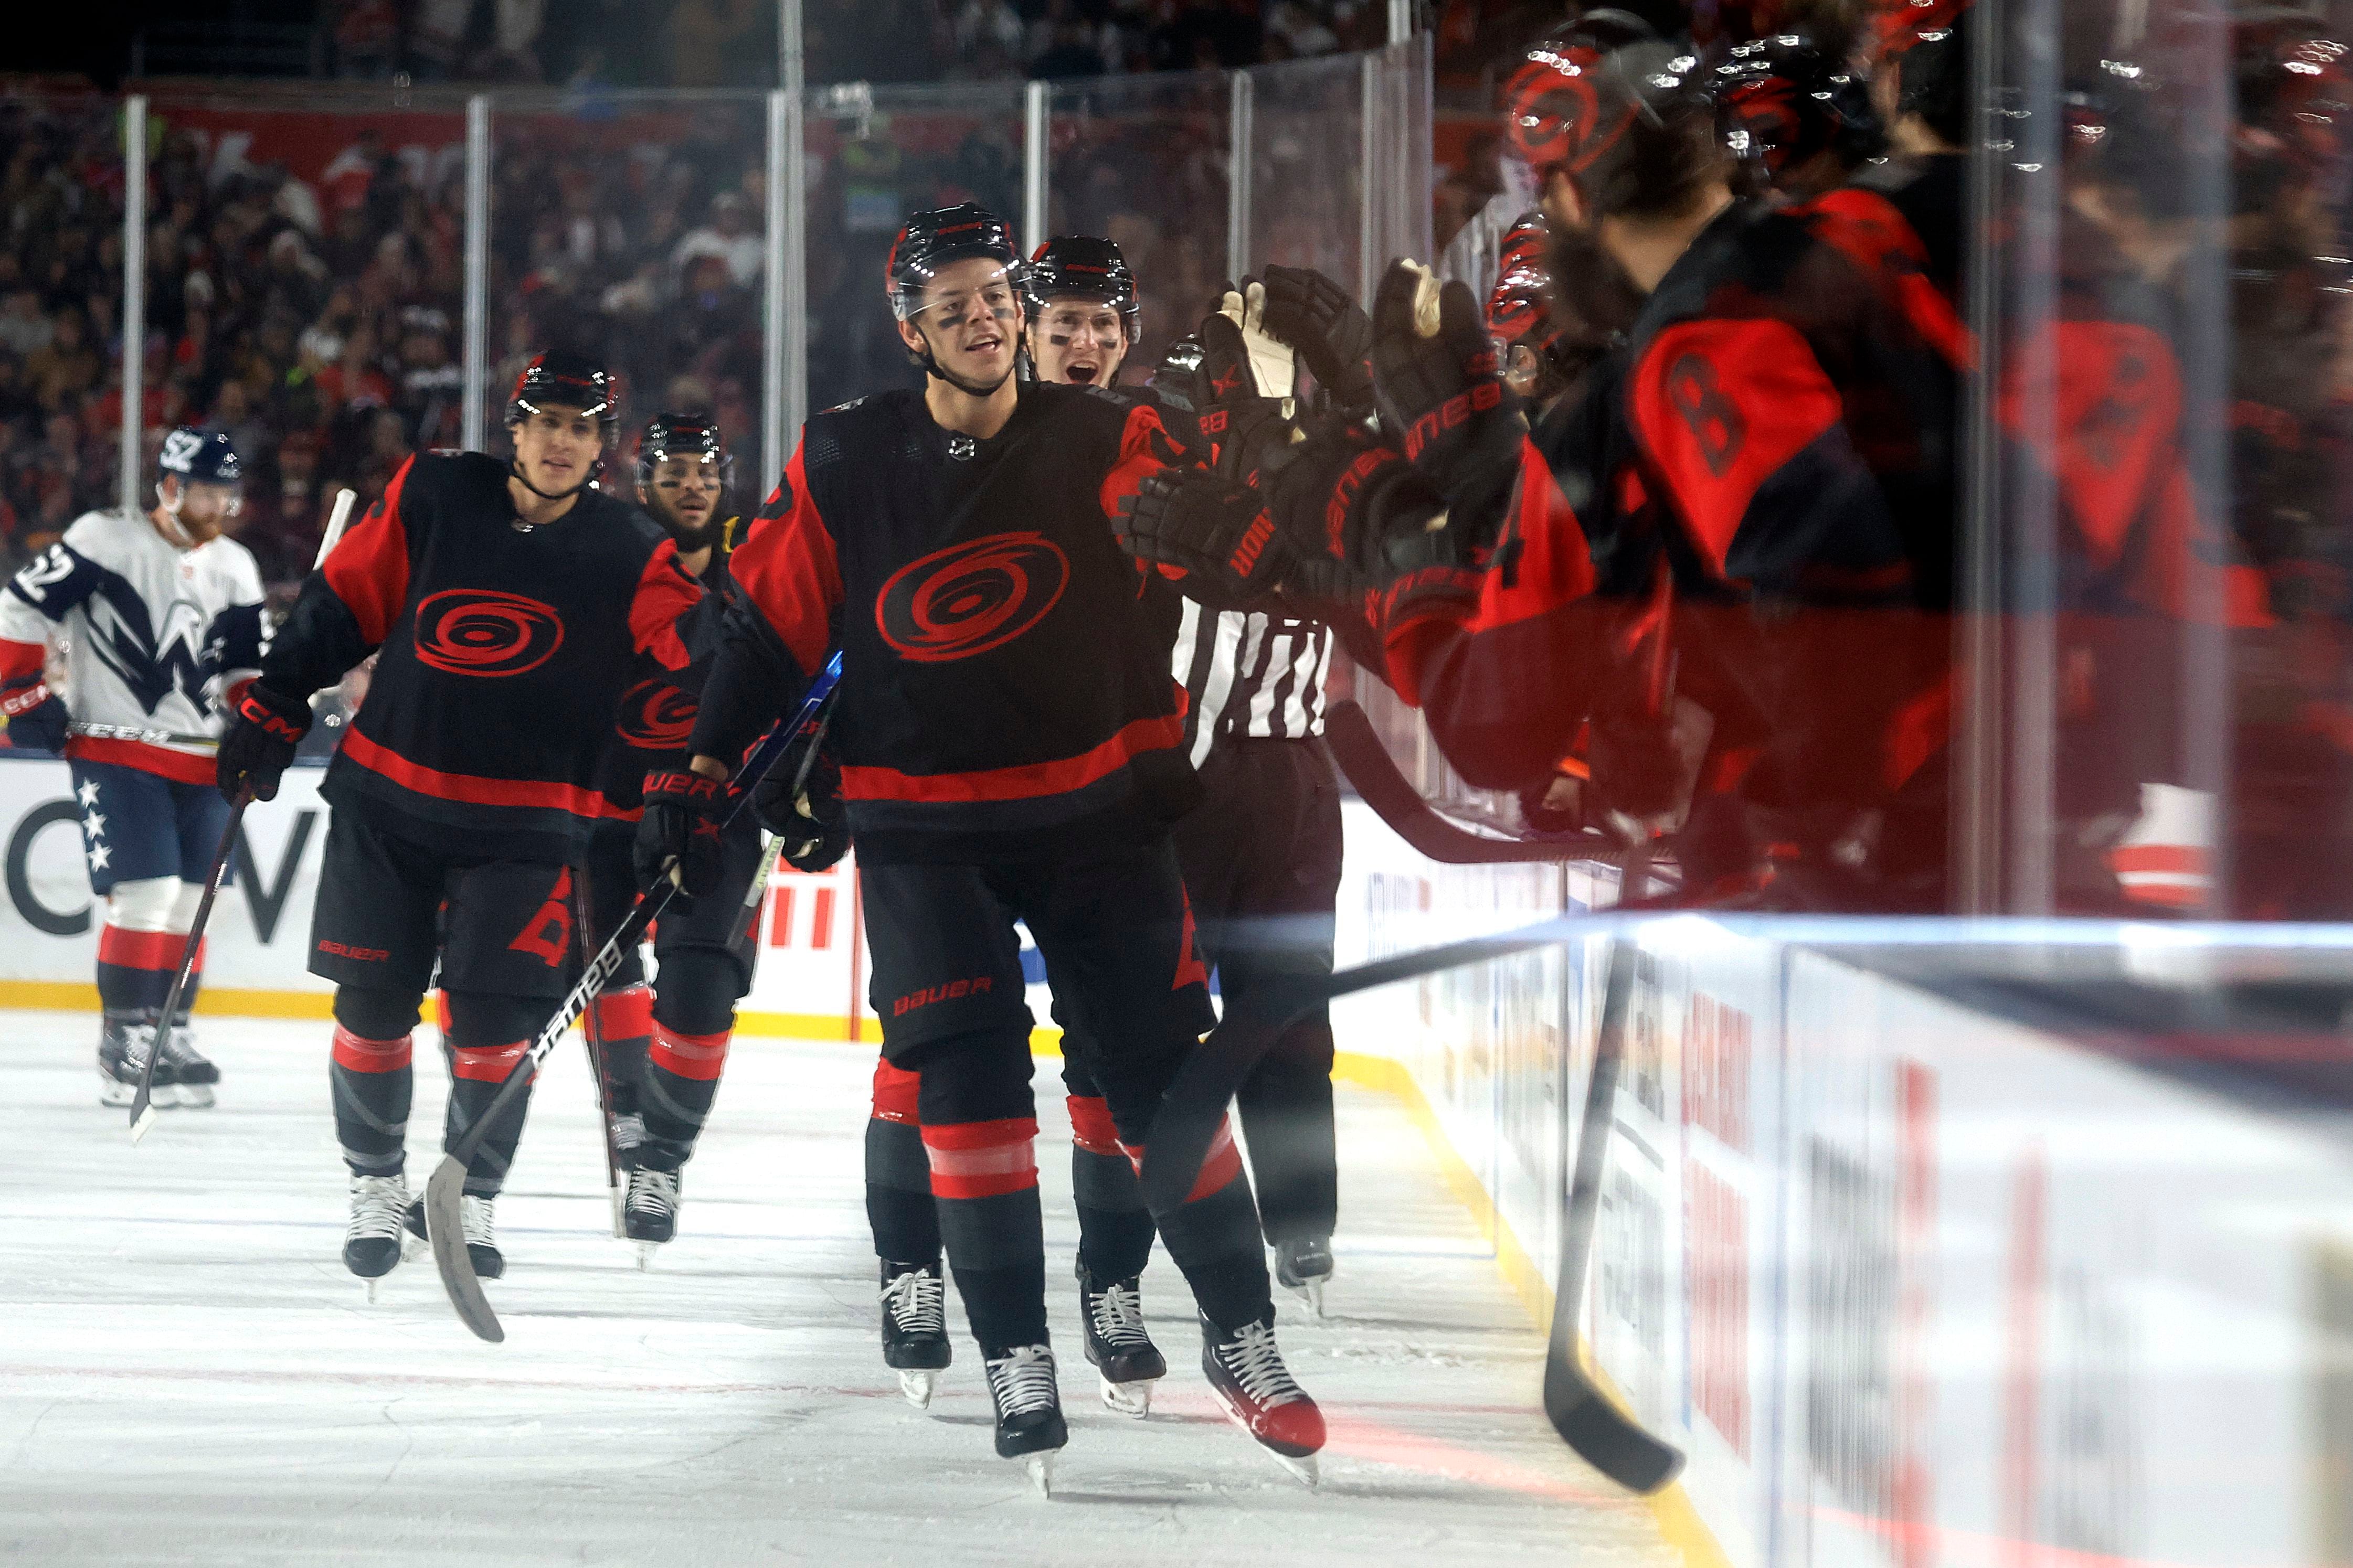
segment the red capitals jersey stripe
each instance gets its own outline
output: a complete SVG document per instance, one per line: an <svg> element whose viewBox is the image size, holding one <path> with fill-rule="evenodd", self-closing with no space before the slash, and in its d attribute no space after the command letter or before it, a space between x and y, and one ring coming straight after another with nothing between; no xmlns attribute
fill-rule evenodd
<svg viewBox="0 0 2353 1568"><path fill-rule="evenodd" d="M382 645L407 600L409 567L406 531L400 513L402 493L417 459L412 456L401 465L380 500L348 531L328 557L322 569L331 590L351 613L364 642L371 647Z"/></svg>
<svg viewBox="0 0 2353 1568"><path fill-rule="evenodd" d="M1633 378L1630 421L1668 485L1694 546L1719 577L1755 495L1775 473L1840 422L1843 404L1799 331L1784 321L1761 319L1711 319L1675 324L1662 331L1647 348Z"/></svg>
<svg viewBox="0 0 2353 1568"><path fill-rule="evenodd" d="M364 735L355 727L348 727L342 744L343 754L356 763L409 790L438 799L474 805L559 810L584 817L628 820L632 814L613 805L596 789L544 781L499 779L442 772L412 762Z"/></svg>
<svg viewBox="0 0 2353 1568"><path fill-rule="evenodd" d="M216 781L217 763L210 753L193 753L137 741L71 735L68 740L65 755L73 760L128 766L185 784L211 785Z"/></svg>
<svg viewBox="0 0 2353 1568"><path fill-rule="evenodd" d="M805 447L795 451L779 486L748 528L744 543L729 557L729 571L745 596L770 625L804 673L814 673L823 666L830 641L830 616L844 595L833 538L810 493L804 468Z"/></svg>
<svg viewBox="0 0 2353 1568"><path fill-rule="evenodd" d="M660 542L644 566L628 614L633 646L669 670L682 669L690 661L690 655L678 630L678 621L691 611L704 591L678 563L675 542L668 538Z"/></svg>
<svg viewBox="0 0 2353 1568"><path fill-rule="evenodd" d="M841 770L845 799L924 802L1013 801L1068 793L1099 781L1146 752L1182 746L1184 723L1180 714L1134 721L1087 752L1055 762L961 773L917 775L885 767L845 765Z"/></svg>

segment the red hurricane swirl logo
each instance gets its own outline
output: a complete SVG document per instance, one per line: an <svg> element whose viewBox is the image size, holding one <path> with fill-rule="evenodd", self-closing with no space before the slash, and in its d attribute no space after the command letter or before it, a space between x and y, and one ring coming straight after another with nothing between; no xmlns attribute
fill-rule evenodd
<svg viewBox="0 0 2353 1568"><path fill-rule="evenodd" d="M684 744L690 738L698 711L695 700L662 680L647 679L628 689L622 700L618 730L624 742L634 748L668 751Z"/></svg>
<svg viewBox="0 0 2353 1568"><path fill-rule="evenodd" d="M506 677L524 673L546 662L564 643L564 628L553 606L522 595L485 590L452 589L430 595L417 605L414 642L418 658L428 665L451 673L484 677Z"/></svg>
<svg viewBox="0 0 2353 1568"><path fill-rule="evenodd" d="M1032 627L1058 603L1069 580L1069 561L1060 548L1036 531L996 534L934 552L901 569L887 581L876 603L876 624L886 643L912 662L945 662L971 657L1009 642Z"/></svg>

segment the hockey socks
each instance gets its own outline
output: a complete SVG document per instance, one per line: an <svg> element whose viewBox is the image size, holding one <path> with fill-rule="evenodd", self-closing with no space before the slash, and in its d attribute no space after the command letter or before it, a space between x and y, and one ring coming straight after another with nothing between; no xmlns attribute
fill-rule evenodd
<svg viewBox="0 0 2353 1568"><path fill-rule="evenodd" d="M104 1012L157 1014L163 1006L185 950L186 933L129 929L109 922L101 928L95 979ZM196 963L181 1000L182 1012L192 1006L201 981L204 951L200 942Z"/></svg>
<svg viewBox="0 0 2353 1568"><path fill-rule="evenodd" d="M992 1357L1008 1347L1043 1345L1048 1339L1044 1296L1043 1228L1034 1152L1036 1123L1032 1116L922 1127L943 1244L975 1337Z"/></svg>
<svg viewBox="0 0 2353 1568"><path fill-rule="evenodd" d="M638 1152L639 1163L652 1169L675 1172L690 1156L712 1107L730 1044L732 1029L707 1034L684 1034L656 1019L636 1098L644 1123L645 1140Z"/></svg>
<svg viewBox="0 0 2353 1568"><path fill-rule="evenodd" d="M1220 1331L1230 1332L1248 1323L1271 1317L1271 1298L1254 1200L1236 1147L1229 1117L1221 1121L1196 1182L1184 1201L1170 1211L1154 1215L1162 1239L1190 1286L1202 1314ZM1140 1169L1146 1150L1143 1144L1124 1145L1135 1168Z"/></svg>
<svg viewBox="0 0 2353 1568"><path fill-rule="evenodd" d="M640 983L607 990L592 1002L602 1044L607 1083L607 1102L617 1123L639 1113L638 1088L652 1039L654 998L651 987ZM632 1138L624 1141L632 1146L639 1140Z"/></svg>
<svg viewBox="0 0 2353 1568"><path fill-rule="evenodd" d="M1155 1230L1134 1168L1120 1143L1106 1103L1100 1096L1067 1096L1073 1135L1071 1163L1073 1192L1081 1232L1078 1254L1080 1267L1098 1279L1126 1281L1141 1274L1149 1258Z"/></svg>
<svg viewBox="0 0 2353 1568"><path fill-rule="evenodd" d="M883 1059L877 1064L873 1082L872 1112L865 1134L865 1178L867 1208L878 1258L901 1264L937 1267L942 1249L937 1210L932 1194L930 1168L918 1120L918 1073L898 1069Z"/></svg>
<svg viewBox="0 0 2353 1568"><path fill-rule="evenodd" d="M344 987L338 990L333 1002L334 1027L330 1063L331 1092L339 1143L350 1172L356 1176L396 1175L404 1169L406 1131L413 1098L412 1033L418 1018L418 998L413 994Z"/></svg>

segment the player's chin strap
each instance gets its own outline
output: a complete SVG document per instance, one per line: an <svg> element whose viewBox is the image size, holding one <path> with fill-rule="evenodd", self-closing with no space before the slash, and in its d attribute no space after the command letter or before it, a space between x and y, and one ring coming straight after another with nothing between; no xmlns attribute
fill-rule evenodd
<svg viewBox="0 0 2353 1568"><path fill-rule="evenodd" d="M543 500L552 501L565 500L575 497L594 483L601 472L602 462L601 457L592 464L586 477L578 484L568 489L557 492L549 492L540 489L527 478L516 458L510 458L510 474L516 481Z"/></svg>

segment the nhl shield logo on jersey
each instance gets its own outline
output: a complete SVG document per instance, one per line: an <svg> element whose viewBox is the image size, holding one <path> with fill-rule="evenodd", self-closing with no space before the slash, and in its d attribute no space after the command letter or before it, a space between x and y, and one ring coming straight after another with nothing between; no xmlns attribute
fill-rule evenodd
<svg viewBox="0 0 2353 1568"><path fill-rule="evenodd" d="M877 600L876 620L882 637L904 658L913 662L947 662L978 655L1018 637L1043 618L1060 600L1069 579L1069 561L1060 547L1034 531L992 535L939 551L910 563L888 578Z"/></svg>
<svg viewBox="0 0 2353 1568"><path fill-rule="evenodd" d="M430 595L417 606L414 640L417 657L428 666L452 673L487 677L507 677L525 673L546 662L565 641L563 625L552 605L520 595L488 590L451 589Z"/></svg>
<svg viewBox="0 0 2353 1568"><path fill-rule="evenodd" d="M689 740L698 710L695 700L663 680L646 679L630 688L623 696L617 731L626 744L638 749L669 751L682 745Z"/></svg>

